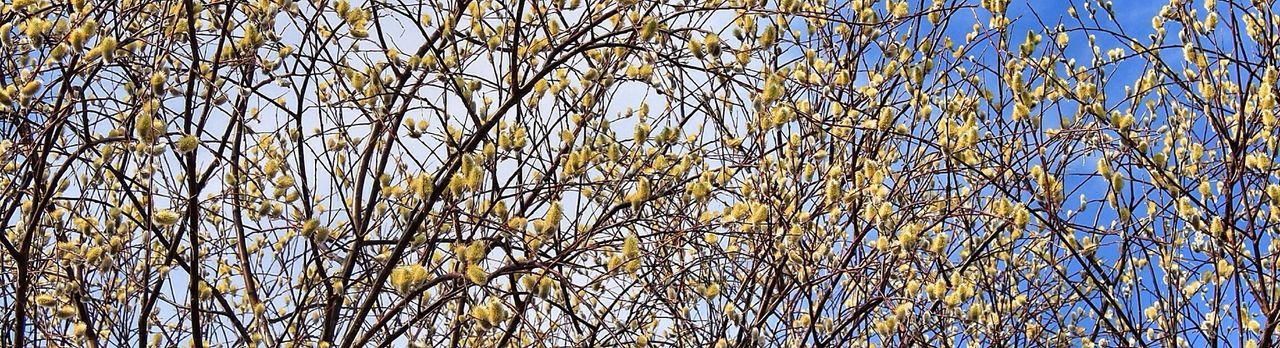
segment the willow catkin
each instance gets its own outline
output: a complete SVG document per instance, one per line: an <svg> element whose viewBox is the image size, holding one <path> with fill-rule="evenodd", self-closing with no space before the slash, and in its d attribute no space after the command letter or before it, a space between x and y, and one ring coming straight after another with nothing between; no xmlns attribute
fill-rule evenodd
<svg viewBox="0 0 1280 348"><path fill-rule="evenodd" d="M155 212L153 218L153 222L157 225L164 227L175 225L178 221L181 215L171 210L166 209Z"/></svg>

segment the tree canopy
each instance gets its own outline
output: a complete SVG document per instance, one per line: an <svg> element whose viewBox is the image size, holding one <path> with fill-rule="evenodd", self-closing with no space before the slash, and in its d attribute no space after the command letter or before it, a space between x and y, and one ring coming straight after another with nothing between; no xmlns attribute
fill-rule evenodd
<svg viewBox="0 0 1280 348"><path fill-rule="evenodd" d="M7 0L0 4L0 309L1 345L64 347L387 347L535 347L1064 346L1275 347L1280 311L1276 237L1280 232L1280 141L1276 113L1280 19L1273 0L1068 1L960 0Z"/></svg>

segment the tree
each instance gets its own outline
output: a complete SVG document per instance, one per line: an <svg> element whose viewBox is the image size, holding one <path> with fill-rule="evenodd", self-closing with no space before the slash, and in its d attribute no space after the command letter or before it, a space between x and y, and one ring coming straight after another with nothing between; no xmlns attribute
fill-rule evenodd
<svg viewBox="0 0 1280 348"><path fill-rule="evenodd" d="M1280 168L1276 164L1276 19L1273 1L1173 1L1155 6L1091 0L1054 7L1006 0L816 1L580 1L16 0L0 5L0 227L0 326L13 346L717 346L1275 346L1280 311L1274 238L1280 218Z"/></svg>

